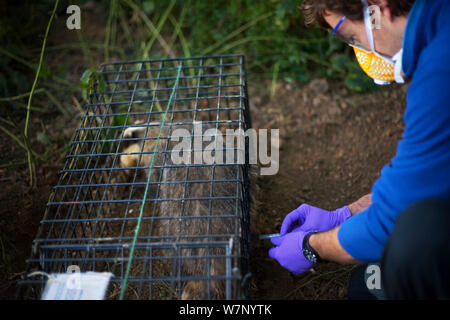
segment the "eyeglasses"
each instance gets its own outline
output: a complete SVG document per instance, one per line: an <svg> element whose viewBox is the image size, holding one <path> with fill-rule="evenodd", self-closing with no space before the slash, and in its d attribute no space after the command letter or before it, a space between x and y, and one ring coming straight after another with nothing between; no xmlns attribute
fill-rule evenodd
<svg viewBox="0 0 450 320"><path fill-rule="evenodd" d="M338 31L339 29L346 19L346 16L343 16L335 27L332 32L332 36L335 36L339 39L350 46L355 47L356 47L365 51L370 52L371 50L364 47L364 45L358 41L355 40L354 37L346 37L344 36Z"/></svg>

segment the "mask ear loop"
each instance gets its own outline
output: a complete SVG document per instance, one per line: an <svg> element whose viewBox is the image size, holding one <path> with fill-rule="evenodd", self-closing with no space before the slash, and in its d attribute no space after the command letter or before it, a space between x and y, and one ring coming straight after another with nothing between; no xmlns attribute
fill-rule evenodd
<svg viewBox="0 0 450 320"><path fill-rule="evenodd" d="M400 84L404 84L405 82L405 80L402 75L402 61L403 49L402 49L393 57L394 63L394 71L395 81Z"/></svg>
<svg viewBox="0 0 450 320"><path fill-rule="evenodd" d="M392 57L388 57L376 52L375 47L373 34L372 27L370 12L367 0L361 0L361 1L363 5L364 21L366 32L366 33L369 43L371 51L369 52L374 54L380 58L384 59L389 62L394 63Z"/></svg>
<svg viewBox="0 0 450 320"><path fill-rule="evenodd" d="M368 8L369 8L368 4L366 0L361 0L363 7L364 21L366 32L367 37L369 42L370 48L372 52L375 52L374 40L373 35L371 22L370 15Z"/></svg>
<svg viewBox="0 0 450 320"><path fill-rule="evenodd" d="M364 24L365 24L366 33L369 43L371 49L371 53L373 53L378 56L380 56L375 52L374 40L373 36L372 27L370 15L369 8L368 4L366 0L361 0L361 2L363 6ZM374 79L374 82L379 85L387 85L391 83L392 82L382 80Z"/></svg>

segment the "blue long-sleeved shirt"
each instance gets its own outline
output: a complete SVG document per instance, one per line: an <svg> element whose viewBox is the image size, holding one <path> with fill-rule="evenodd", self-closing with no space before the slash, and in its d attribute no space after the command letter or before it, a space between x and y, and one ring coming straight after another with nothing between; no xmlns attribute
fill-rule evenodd
<svg viewBox="0 0 450 320"><path fill-rule="evenodd" d="M354 258L361 261L372 262L380 260L385 243L395 224L397 216L411 204L417 201L428 198L450 198L450 0L416 0L408 18L403 45L403 73L411 79L407 95L407 107L404 115L405 129L402 138L397 147L396 155L391 162L382 169L380 177L372 187L372 205L366 210L352 217L342 224L338 232L338 239L342 247Z"/></svg>

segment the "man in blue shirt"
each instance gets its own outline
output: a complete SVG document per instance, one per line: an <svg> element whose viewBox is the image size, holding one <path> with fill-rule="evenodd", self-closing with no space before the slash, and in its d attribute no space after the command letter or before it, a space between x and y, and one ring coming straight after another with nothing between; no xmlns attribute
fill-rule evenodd
<svg viewBox="0 0 450 320"><path fill-rule="evenodd" d="M269 250L269 255L294 274L302 274L322 259L348 264L380 262L382 282L385 298L450 298L450 60L450 0L304 0L303 11L307 24L316 24L333 29L333 35L338 36L354 48L357 59L364 71L381 85L390 81L403 82L405 78L411 80L407 96L407 107L404 117L406 127L395 156L390 163L384 167L370 194L350 205L330 212L304 204L286 216L281 227L280 237L272 238L273 248Z"/></svg>

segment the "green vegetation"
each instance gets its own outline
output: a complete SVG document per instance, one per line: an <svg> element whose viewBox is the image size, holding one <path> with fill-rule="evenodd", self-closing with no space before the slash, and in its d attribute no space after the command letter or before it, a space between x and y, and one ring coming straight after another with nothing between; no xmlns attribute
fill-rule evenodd
<svg viewBox="0 0 450 320"><path fill-rule="evenodd" d="M11 142L24 149L32 185L35 168L35 159L48 161L56 151L48 149L54 141L43 131L36 133L30 123L40 117L59 115L68 119L83 112L81 99L86 100L95 78L102 87L102 79L96 68L102 61L162 58L168 57L244 53L247 58L247 71L252 82L261 82L266 79L275 84L279 81L305 83L315 78L325 77L334 81L341 81L352 90L360 92L372 91L375 87L358 66L350 48L332 37L324 30L305 28L298 6L302 3L298 0L268 0L262 1L240 0L227 1L185 0L134 0L70 1L81 7L82 29L75 31L65 28L67 1L42 0L6 5L0 12L0 130L11 138ZM78 83L68 78L68 74L79 69L81 65L85 71ZM1 168L25 163L23 159L16 159L17 163L0 164ZM269 95L274 96L276 86L272 85ZM60 143L59 148L67 148L67 141ZM92 31L93 19L97 29ZM55 59L59 55L64 55L64 59Z"/></svg>

